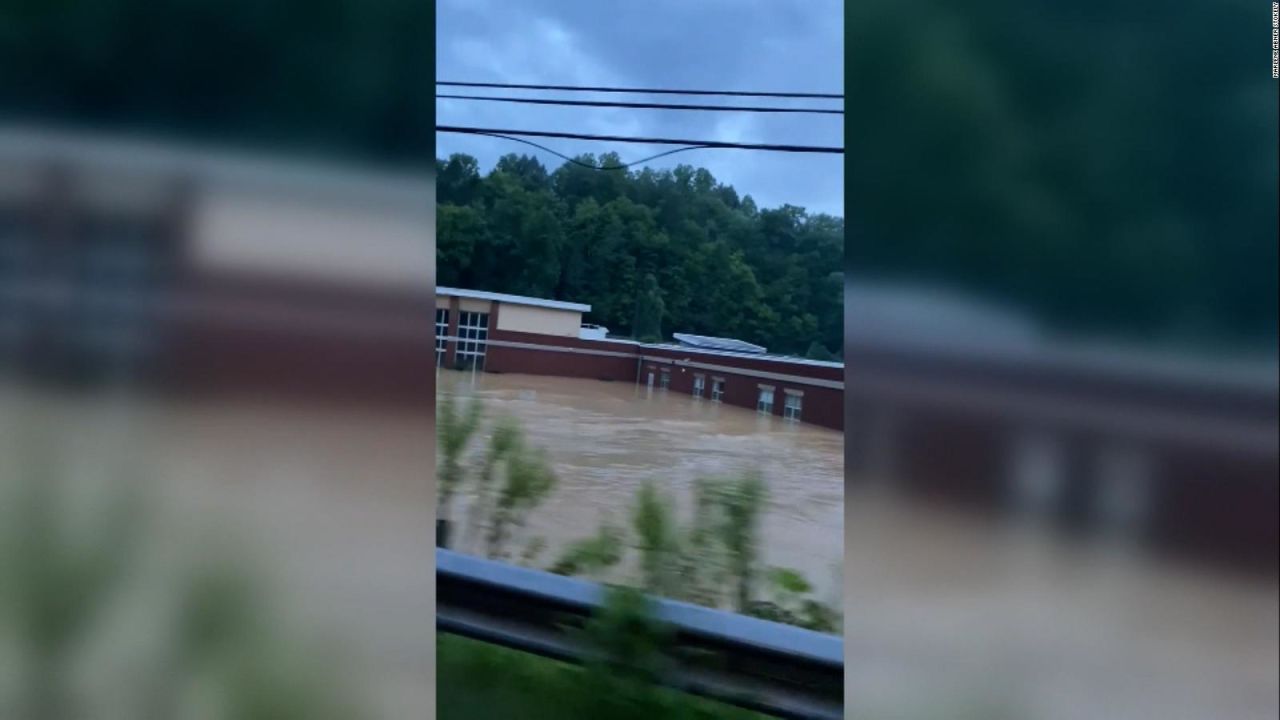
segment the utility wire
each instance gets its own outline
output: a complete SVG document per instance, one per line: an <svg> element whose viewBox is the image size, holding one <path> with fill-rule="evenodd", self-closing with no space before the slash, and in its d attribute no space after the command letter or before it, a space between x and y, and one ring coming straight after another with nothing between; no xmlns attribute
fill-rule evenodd
<svg viewBox="0 0 1280 720"><path fill-rule="evenodd" d="M660 153L628 163L606 166L602 165L598 166L583 162L540 144L514 136L497 133L480 132L468 133L478 135L504 139L521 143L540 149L558 157L574 165L594 170L607 171L623 170L659 158L691 150L700 149L704 147L697 145L682 147Z"/></svg>
<svg viewBox="0 0 1280 720"><path fill-rule="evenodd" d="M497 136L543 137L624 143L680 145L706 149L737 149L795 153L844 154L844 147L777 144L743 143L663 138L597 135L549 131L518 130L437 125L436 132Z"/></svg>
<svg viewBox="0 0 1280 720"><path fill-rule="evenodd" d="M548 90L613 93L721 96L754 97L802 98L844 99L844 94L828 93L778 92L748 91L696 90L655 88L630 88L528 84L436 81L436 86L513 89Z"/></svg>
<svg viewBox="0 0 1280 720"><path fill-rule="evenodd" d="M436 99L449 99L547 105L628 108L669 110L743 112L844 115L844 109L768 107L756 106L729 106L608 101L559 99L551 98L528 98L443 94L437 94Z"/></svg>

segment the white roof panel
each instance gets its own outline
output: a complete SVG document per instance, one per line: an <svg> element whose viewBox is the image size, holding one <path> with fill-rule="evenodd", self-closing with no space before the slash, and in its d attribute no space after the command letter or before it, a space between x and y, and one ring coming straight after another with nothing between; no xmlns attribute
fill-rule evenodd
<svg viewBox="0 0 1280 720"><path fill-rule="evenodd" d="M507 294L484 291L469 290L436 286L436 292L440 295L491 301L510 304L522 305L585 313L591 310L590 305Z"/></svg>
<svg viewBox="0 0 1280 720"><path fill-rule="evenodd" d="M736 339L712 337L683 333L673 333L673 338L682 344L697 348L749 354L762 354L766 353L766 348Z"/></svg>

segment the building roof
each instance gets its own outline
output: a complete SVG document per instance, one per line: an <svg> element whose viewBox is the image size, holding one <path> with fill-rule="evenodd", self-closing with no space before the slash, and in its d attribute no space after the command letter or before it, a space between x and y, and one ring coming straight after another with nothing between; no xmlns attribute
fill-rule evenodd
<svg viewBox="0 0 1280 720"><path fill-rule="evenodd" d="M436 290L437 294L454 297L493 301L502 303L546 308L551 309L587 313L592 309L590 305L500 293L443 287L437 286Z"/></svg>
<svg viewBox="0 0 1280 720"><path fill-rule="evenodd" d="M393 172L376 166L335 162L295 156L256 153L227 147L163 141L136 135L99 133L0 123L0 168L11 164L23 171L31 163L70 162L79 172L90 171L91 178L106 175L90 186L119 184L122 177L154 177L164 189L176 178L195 180L203 189L277 193L313 197L324 203L355 204L379 210L396 210L431 219L433 214L424 198L434 197L435 185L428 171Z"/></svg>
<svg viewBox="0 0 1280 720"><path fill-rule="evenodd" d="M1274 394L1280 392L1276 357L1249 357L1195 358L1186 353L1123 346L1115 342L1092 342L1055 337L1043 331L1032 318L1016 308L983 301L960 292L921 285L878 283L845 279L845 342L851 344L971 360L1010 363L1052 371L1087 371L1118 378L1136 378L1234 388Z"/></svg>
<svg viewBox="0 0 1280 720"><path fill-rule="evenodd" d="M766 353L766 348L736 339L713 337L684 333L673 333L672 337L682 345L703 349L725 351L747 354L762 354Z"/></svg>

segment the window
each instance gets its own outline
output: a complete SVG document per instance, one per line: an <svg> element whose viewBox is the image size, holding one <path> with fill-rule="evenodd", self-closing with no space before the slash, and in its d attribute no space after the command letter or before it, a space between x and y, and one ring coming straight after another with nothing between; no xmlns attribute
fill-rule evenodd
<svg viewBox="0 0 1280 720"><path fill-rule="evenodd" d="M722 400L724 393L724 388L725 382L723 378L713 378L712 382L711 395L711 400L718 402Z"/></svg>
<svg viewBox="0 0 1280 720"><path fill-rule="evenodd" d="M758 411L763 414L772 414L774 402L774 388L770 386L761 385L759 395L757 407Z"/></svg>
<svg viewBox="0 0 1280 720"><path fill-rule="evenodd" d="M155 310L162 302L168 267L164 241L154 218L143 216L95 216L86 219L78 229L84 244L75 261L73 287L75 309L60 331L66 333L67 350L89 370L122 362L141 362L147 358L157 331Z"/></svg>
<svg viewBox="0 0 1280 720"><path fill-rule="evenodd" d="M488 313L462 311L459 316L458 333L458 343L456 352L457 364L460 369L470 369L483 370L486 347L487 347Z"/></svg>
<svg viewBox="0 0 1280 720"><path fill-rule="evenodd" d="M785 393L783 415L785 419L793 421L800 421L802 408L802 394L797 391L786 390Z"/></svg>
<svg viewBox="0 0 1280 720"><path fill-rule="evenodd" d="M670 372L667 368L660 371L660 388L664 390L668 389L670 384Z"/></svg>
<svg viewBox="0 0 1280 720"><path fill-rule="evenodd" d="M699 398L703 397L705 388L705 375L695 373L692 393L694 397Z"/></svg>
<svg viewBox="0 0 1280 720"><path fill-rule="evenodd" d="M32 277L37 252L41 246L33 228L18 220L17 213L7 213L5 206L0 206L0 360L4 360L7 351L17 349L34 326L31 309L21 290L26 279Z"/></svg>
<svg viewBox="0 0 1280 720"><path fill-rule="evenodd" d="M448 334L449 312L448 308L437 308L435 315L436 360L436 365L439 366L443 365L446 352L446 347Z"/></svg>

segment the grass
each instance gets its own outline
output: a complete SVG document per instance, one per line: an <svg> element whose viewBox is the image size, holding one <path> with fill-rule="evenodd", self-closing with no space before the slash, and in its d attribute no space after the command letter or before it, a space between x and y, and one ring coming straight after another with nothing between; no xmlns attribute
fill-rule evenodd
<svg viewBox="0 0 1280 720"><path fill-rule="evenodd" d="M437 636L437 708L439 720L510 720L516 718L570 720L633 720L660 718L711 720L763 720L764 716L634 680L613 676L597 670L583 668L442 633Z"/></svg>

